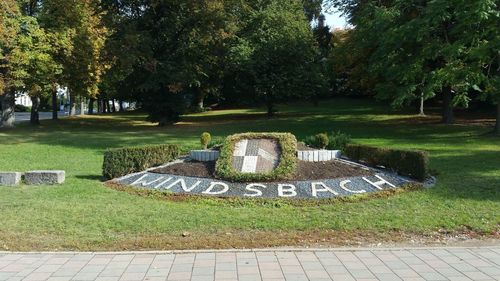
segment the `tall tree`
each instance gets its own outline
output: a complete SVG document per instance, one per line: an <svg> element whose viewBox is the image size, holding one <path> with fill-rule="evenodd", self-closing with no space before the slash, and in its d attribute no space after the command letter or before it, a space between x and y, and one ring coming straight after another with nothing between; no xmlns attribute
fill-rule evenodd
<svg viewBox="0 0 500 281"><path fill-rule="evenodd" d="M235 76L249 80L245 84L251 85L256 101L266 104L268 116L272 116L276 110L275 106L277 102L295 98L309 98L321 85L321 72L316 60L318 49L310 26L302 11L300 3L288 0L273 0L265 3L258 1L252 2L251 8L240 30L237 34L238 39L230 51L232 58L233 71L245 73Z"/></svg>
<svg viewBox="0 0 500 281"><path fill-rule="evenodd" d="M53 50L59 55L57 57L64 69L63 83L67 86L70 94L70 115L76 115L77 97L88 97L95 96L98 92L98 85L103 74L109 65L102 60L102 50L108 35L108 30L102 20L103 14L100 0L50 0L42 3L44 25L49 31L59 35L57 38L63 44L61 48Z"/></svg>
<svg viewBox="0 0 500 281"><path fill-rule="evenodd" d="M454 123L453 107L459 104L467 107L470 98L469 93L472 88L477 87L481 80L477 62L471 59L469 53L482 38L473 32L481 25L482 19L498 12L494 5L495 1L470 0L399 1L395 0L373 1L369 0L361 1L340 0L336 2L349 13L351 22L356 26L352 33L352 42L354 46L359 46L367 55L363 61L368 67L369 73L375 80L378 97L392 99L394 105L398 106L418 98L425 99L441 93L443 102L443 123Z"/></svg>
<svg viewBox="0 0 500 281"><path fill-rule="evenodd" d="M24 80L27 76L28 56L22 47L23 41L27 40L27 34L23 33L22 24L25 20L20 11L17 1L12 0L0 1L0 100L2 103L1 127L13 127L15 118L15 99L16 91L24 87Z"/></svg>

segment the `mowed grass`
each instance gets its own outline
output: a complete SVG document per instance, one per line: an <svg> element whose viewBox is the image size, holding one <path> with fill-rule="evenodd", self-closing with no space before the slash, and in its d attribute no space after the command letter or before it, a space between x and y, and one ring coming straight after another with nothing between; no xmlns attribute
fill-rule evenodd
<svg viewBox="0 0 500 281"><path fill-rule="evenodd" d="M65 169L67 177L66 183L60 186L42 186L0 187L0 249L21 250L48 250L79 249L84 250L206 247L229 246L221 240L237 241L234 244L245 245L243 239L253 240L258 233L303 233L337 231L341 233L372 233L383 238L385 234L401 232L426 234L438 231L461 231L465 229L487 234L498 232L500 223L500 139L486 133L492 128L475 125L443 125L437 123L437 116L419 120L416 116L392 111L385 105L362 100L330 100L317 107L304 103L279 106L281 112L276 118L266 119L263 109L241 109L214 111L186 116L179 124L162 128L143 121L144 114L132 113L64 119L57 122L43 120L40 128L34 128L23 124L12 130L0 131L0 170L23 171L38 169ZM398 194L384 198L314 205L297 206L286 201L258 201L205 199L191 200L160 200L138 196L106 187L100 180L103 151L107 148L149 144L178 143L186 150L199 147L198 138L203 131L210 131L215 138L250 131L285 131L293 133L300 139L312 133L338 131L349 133L355 142L391 147L428 150L431 156L431 168L439 181L434 188ZM285 245L286 241L274 241L271 235L264 245ZM181 236L185 231L190 233L189 243ZM230 239L219 235L235 233ZM212 237L212 242L203 242L204 237Z"/></svg>

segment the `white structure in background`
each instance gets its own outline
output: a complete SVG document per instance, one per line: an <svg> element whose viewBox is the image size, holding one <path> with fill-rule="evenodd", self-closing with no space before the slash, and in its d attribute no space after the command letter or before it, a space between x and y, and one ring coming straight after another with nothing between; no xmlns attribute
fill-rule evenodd
<svg viewBox="0 0 500 281"><path fill-rule="evenodd" d="M32 102L29 96L25 93L23 93L16 95L15 105L22 105L27 107L31 107L32 106Z"/></svg>
<svg viewBox="0 0 500 281"><path fill-rule="evenodd" d="M27 93L17 93L16 96L15 104L18 105L22 105L27 107L31 107L32 103L31 99ZM64 107L64 102L68 99L67 94L67 87L63 88L59 87L57 93L60 106Z"/></svg>

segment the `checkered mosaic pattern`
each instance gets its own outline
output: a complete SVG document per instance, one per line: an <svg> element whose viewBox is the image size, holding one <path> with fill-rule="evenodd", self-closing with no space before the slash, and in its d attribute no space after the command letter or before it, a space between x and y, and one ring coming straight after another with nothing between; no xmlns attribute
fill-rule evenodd
<svg viewBox="0 0 500 281"><path fill-rule="evenodd" d="M278 166L281 153L281 150L278 141L273 139L245 139L236 143L233 155L233 168L237 171L247 173L265 173L273 171Z"/></svg>

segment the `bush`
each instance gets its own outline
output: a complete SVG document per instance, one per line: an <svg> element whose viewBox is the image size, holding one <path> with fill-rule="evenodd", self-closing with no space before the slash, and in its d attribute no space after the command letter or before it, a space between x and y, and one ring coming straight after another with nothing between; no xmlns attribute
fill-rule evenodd
<svg viewBox="0 0 500 281"><path fill-rule="evenodd" d="M314 148L319 148L323 149L326 148L330 150L341 150L341 151L345 150L346 145L351 142L350 136L339 131L340 132L332 132L330 136L325 133L313 136L309 136L304 139L304 143L308 146ZM320 139L325 137L322 135L327 135L328 140L326 146L324 145L325 141Z"/></svg>
<svg viewBox="0 0 500 281"><path fill-rule="evenodd" d="M215 171L217 177L232 181L244 182L253 181L263 181L282 180L290 178L296 172L297 159L296 155L297 147L297 141L294 135L287 133L245 133L243 134L236 134L227 137L220 152L219 158L217 161ZM235 144L239 141L245 139L255 139L257 138L264 138L275 139L278 141L281 148L281 157L278 166L272 171L268 173L244 173L234 170L232 161Z"/></svg>
<svg viewBox="0 0 500 281"><path fill-rule="evenodd" d="M337 131L339 132L332 132L332 133L329 137L329 143L327 147L330 150L339 150L344 151L347 145L351 142L351 138L350 135Z"/></svg>
<svg viewBox="0 0 500 281"><path fill-rule="evenodd" d="M218 148L222 147L222 146L224 142L225 138L221 137L215 137L214 139L213 137L208 145L209 148Z"/></svg>
<svg viewBox="0 0 500 281"><path fill-rule="evenodd" d="M133 173L142 171L148 168L166 163L178 157L179 155L179 147L176 145L151 145L153 146L134 147L114 149L109 149L104 153L103 172L103 177L106 179L111 179Z"/></svg>
<svg viewBox="0 0 500 281"><path fill-rule="evenodd" d="M16 104L15 107L15 112L29 112L31 111L31 107L25 106L20 104Z"/></svg>
<svg viewBox="0 0 500 281"><path fill-rule="evenodd" d="M208 145L209 144L211 140L211 136L210 133L206 132L205 132L203 133L202 133L200 138L200 142L203 148L203 149L207 149Z"/></svg>
<svg viewBox="0 0 500 281"><path fill-rule="evenodd" d="M327 134L325 133L321 133L316 135L315 134L316 143L318 144L319 148L324 149L328 146L329 142L329 138Z"/></svg>
<svg viewBox="0 0 500 281"><path fill-rule="evenodd" d="M344 152L350 159L357 161L362 161L370 165L376 165L383 166L396 172L399 174L411 177L421 181L425 180L428 174L428 153L424 151L400 150L396 149L382 148L370 146L354 144L348 144Z"/></svg>

